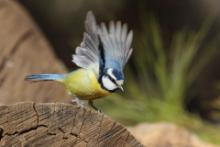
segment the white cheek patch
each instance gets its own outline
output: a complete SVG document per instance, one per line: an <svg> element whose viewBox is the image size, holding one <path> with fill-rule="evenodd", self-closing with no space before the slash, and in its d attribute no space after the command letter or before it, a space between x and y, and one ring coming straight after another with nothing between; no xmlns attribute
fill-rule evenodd
<svg viewBox="0 0 220 147"><path fill-rule="evenodd" d="M110 90L114 90L118 88L108 77L104 76L103 78L102 76L102 81L103 85L106 89L112 91Z"/></svg>

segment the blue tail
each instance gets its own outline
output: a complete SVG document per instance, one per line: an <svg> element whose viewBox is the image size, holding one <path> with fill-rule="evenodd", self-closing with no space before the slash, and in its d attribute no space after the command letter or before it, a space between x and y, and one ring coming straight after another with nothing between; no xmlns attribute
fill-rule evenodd
<svg viewBox="0 0 220 147"><path fill-rule="evenodd" d="M29 75L25 77L25 80L40 81L54 81L52 80L58 81L62 81L64 79L65 75L63 74L31 74L33 75Z"/></svg>

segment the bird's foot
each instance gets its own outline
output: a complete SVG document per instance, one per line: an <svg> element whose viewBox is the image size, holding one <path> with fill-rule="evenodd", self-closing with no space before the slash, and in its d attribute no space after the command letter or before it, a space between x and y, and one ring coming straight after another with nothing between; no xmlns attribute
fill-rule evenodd
<svg viewBox="0 0 220 147"><path fill-rule="evenodd" d="M85 107L85 103L81 100L79 98L75 98L71 100L72 104L76 104L80 106L81 107Z"/></svg>
<svg viewBox="0 0 220 147"><path fill-rule="evenodd" d="M100 109L97 108L94 104L92 100L89 100L88 103L93 109L100 113L102 113Z"/></svg>

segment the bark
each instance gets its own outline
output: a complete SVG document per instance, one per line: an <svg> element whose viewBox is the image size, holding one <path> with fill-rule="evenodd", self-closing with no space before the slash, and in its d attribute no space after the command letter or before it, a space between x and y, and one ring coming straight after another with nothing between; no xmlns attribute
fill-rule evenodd
<svg viewBox="0 0 220 147"><path fill-rule="evenodd" d="M68 147L72 146L81 147L139 147L143 146L122 126L118 123L113 121L109 118L103 114L80 107L76 105L56 103L17 103L19 104L0 106L0 146L9 147L13 146L20 147L38 146L45 147L53 146L54 147L61 147L59 146Z"/></svg>
<svg viewBox="0 0 220 147"><path fill-rule="evenodd" d="M82 147L86 146L97 147L95 146L124 147L135 147L142 146L124 127L100 113L83 108L76 105L55 103L43 103L27 102L25 103L19 103L12 105L4 105L0 106L0 146L7 147L15 146L18 147L22 146L26 147L33 146L50 147L48 146L59 147L78 146ZM38 28L33 22L28 14L16 1L8 0L0 0L0 103L5 104L28 100L45 102L50 101L65 101L68 97L62 85L50 82L42 83L32 83L24 81L25 76L32 73L61 73L66 72L66 70L62 63L56 58L50 46Z"/></svg>
<svg viewBox="0 0 220 147"><path fill-rule="evenodd" d="M12 103L20 101L31 100L40 102L57 101L66 101L68 96L64 90L63 86L56 83L51 82L41 83L35 83L25 82L24 79L25 76L32 73L61 73L66 72L64 65L56 58L53 52L51 47L36 25L33 22L31 18L28 14L16 1L8 0L0 0L0 103L3 104Z"/></svg>

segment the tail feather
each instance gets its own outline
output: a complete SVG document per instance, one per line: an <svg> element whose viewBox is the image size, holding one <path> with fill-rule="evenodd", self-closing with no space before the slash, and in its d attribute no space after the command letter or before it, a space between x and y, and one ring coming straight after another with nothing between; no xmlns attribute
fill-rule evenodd
<svg viewBox="0 0 220 147"><path fill-rule="evenodd" d="M64 79L65 75L63 74L31 74L33 75L29 75L25 77L25 80L38 81L54 81L52 80L57 81L62 81Z"/></svg>

